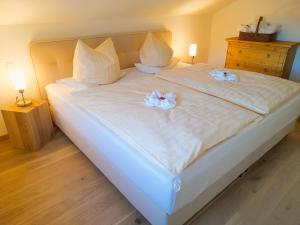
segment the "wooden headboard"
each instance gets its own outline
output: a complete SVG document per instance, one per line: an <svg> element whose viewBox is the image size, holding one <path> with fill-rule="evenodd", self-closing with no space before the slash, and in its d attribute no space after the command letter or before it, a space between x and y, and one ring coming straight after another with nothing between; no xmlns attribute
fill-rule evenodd
<svg viewBox="0 0 300 225"><path fill-rule="evenodd" d="M123 34L107 36L77 38L65 40L59 40L43 42L34 42L30 44L30 52L41 96L43 99L47 98L45 90L45 86L50 83L52 83L59 79L72 76L74 52L78 38L82 40L91 47L95 48L107 38L111 37L114 43L120 62L121 69L132 67L134 63L139 62L139 50L145 39L147 32L139 32L141 33L127 34ZM171 46L172 40L172 33L169 31L160 31L156 32L151 32L159 39L163 40Z"/></svg>

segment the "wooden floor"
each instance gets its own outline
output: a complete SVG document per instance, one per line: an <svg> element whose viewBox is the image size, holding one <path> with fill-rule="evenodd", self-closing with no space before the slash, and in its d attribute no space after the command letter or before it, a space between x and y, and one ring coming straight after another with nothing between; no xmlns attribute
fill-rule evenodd
<svg viewBox="0 0 300 225"><path fill-rule="evenodd" d="M39 152L28 153L18 150L12 149L8 141L0 141L0 225L28 224L33 225L87 225L126 224L130 225L139 224L148 224L134 208L62 133L58 133L52 141ZM243 225L300 225L300 122L295 130L270 151L262 159L249 169L247 173L227 188L225 192L216 199L207 207L191 219L187 224L192 225Z"/></svg>

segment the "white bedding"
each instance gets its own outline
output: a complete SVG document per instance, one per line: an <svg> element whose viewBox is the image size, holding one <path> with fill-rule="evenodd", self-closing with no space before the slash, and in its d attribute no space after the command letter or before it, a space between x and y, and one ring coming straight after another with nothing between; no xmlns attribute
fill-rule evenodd
<svg viewBox="0 0 300 225"><path fill-rule="evenodd" d="M233 70L235 74L239 77L239 81L219 81L212 78L209 74L209 72L217 68L215 68L207 64L198 64L188 67L162 71L156 76L162 79L183 85L197 90L223 99L262 114L267 114L273 111L294 96L300 93L300 84L287 80L276 77L245 71L237 70Z"/></svg>
<svg viewBox="0 0 300 225"><path fill-rule="evenodd" d="M95 118L115 133L123 140L135 149L145 154L145 157L155 161L175 175L180 173L196 158L206 150L236 134L253 122L260 118L258 114L235 105L218 98L166 81L153 77L142 77L134 80L125 82L91 88L73 93L73 100L76 104ZM175 108L166 110L148 107L144 103L145 96L154 90L159 91L163 93L172 92L176 94L177 98L177 104Z"/></svg>
<svg viewBox="0 0 300 225"><path fill-rule="evenodd" d="M269 149L254 150L271 138L283 127L290 123L298 117L300 113L300 97L298 96L293 98L273 113L269 115L265 116L263 120L250 126L237 135L221 143L210 149L205 154L200 156L187 168L183 171L180 175L176 176L167 171L156 163L150 161L137 151L123 141L114 133L110 131L100 122L95 119L75 104L72 99L71 90L60 84L49 84L46 89L56 125L78 146L81 150L110 180L121 192L127 188L126 182L120 182L120 176L137 187L140 191L146 195L155 206L170 215L187 205L203 192L203 201L198 203L200 207L206 204L215 194L216 190L220 191L244 170ZM132 68L126 70L127 75L118 82L124 82L135 79L142 76L153 76L141 73ZM137 206L139 201L132 202L137 193L126 193L122 192L137 208L143 212L143 210ZM233 170L236 171L229 177L224 175ZM221 180L222 186L214 184ZM112 167L118 174L112 173Z"/></svg>

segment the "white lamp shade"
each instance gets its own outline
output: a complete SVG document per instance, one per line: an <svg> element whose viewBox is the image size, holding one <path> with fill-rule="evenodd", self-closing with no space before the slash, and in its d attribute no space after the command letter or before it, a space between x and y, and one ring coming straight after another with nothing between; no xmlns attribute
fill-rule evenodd
<svg viewBox="0 0 300 225"><path fill-rule="evenodd" d="M190 45L189 50L189 54L191 57L196 56L197 52L197 44L193 43L191 44Z"/></svg>
<svg viewBox="0 0 300 225"><path fill-rule="evenodd" d="M25 78L24 71L20 70L12 70L11 73L11 79L15 89L18 90L24 90L26 87L26 83Z"/></svg>

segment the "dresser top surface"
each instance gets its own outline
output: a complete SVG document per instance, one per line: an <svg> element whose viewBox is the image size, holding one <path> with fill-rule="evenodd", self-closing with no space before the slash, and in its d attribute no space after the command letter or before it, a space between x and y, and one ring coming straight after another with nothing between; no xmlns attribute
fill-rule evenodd
<svg viewBox="0 0 300 225"><path fill-rule="evenodd" d="M300 42L291 42L283 41L267 42L261 42L249 41L239 40L238 37L232 37L230 38L226 38L226 41L229 42L243 43L250 44L260 45L269 46L275 46L286 47L290 48L294 46L300 45Z"/></svg>

